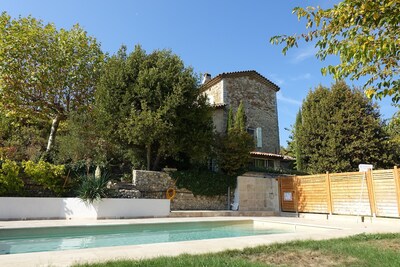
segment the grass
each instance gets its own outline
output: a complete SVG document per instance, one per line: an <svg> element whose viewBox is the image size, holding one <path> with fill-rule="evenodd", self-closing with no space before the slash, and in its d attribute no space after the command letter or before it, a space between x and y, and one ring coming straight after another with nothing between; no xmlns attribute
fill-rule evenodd
<svg viewBox="0 0 400 267"><path fill-rule="evenodd" d="M131 260L111 261L103 263L75 265L75 267L128 267L139 266L147 267L160 266L164 267L187 266L248 266L252 267L261 266L400 266L400 234L361 234L352 237L319 241L295 241L286 243L263 246L241 250L231 250L217 253L198 255L189 255L185 254L175 257L161 257L153 259L141 260Z"/></svg>

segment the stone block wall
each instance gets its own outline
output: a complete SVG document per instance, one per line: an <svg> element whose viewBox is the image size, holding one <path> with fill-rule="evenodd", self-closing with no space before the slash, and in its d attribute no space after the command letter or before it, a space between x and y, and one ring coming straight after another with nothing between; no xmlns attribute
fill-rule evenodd
<svg viewBox="0 0 400 267"><path fill-rule="evenodd" d="M243 102L247 119L246 123L246 127L256 130L259 126L262 130L262 147L256 147L256 151L274 153L280 153L277 103L276 94L276 90L273 86L263 82L253 75L234 75L232 76L227 76L209 86L204 92L214 102L210 104L220 105L223 104L227 106L220 106L214 110L213 122L217 132L224 132L226 128L227 112L231 106L235 113L241 101Z"/></svg>
<svg viewBox="0 0 400 267"><path fill-rule="evenodd" d="M277 107L276 94L275 90L251 77L235 77L224 79L224 88L226 91L226 104L236 110L242 100L243 102L247 119L247 123L246 127L253 128L254 130L258 127L262 128L262 148L256 148L256 151L262 152L279 153L279 133Z"/></svg>
<svg viewBox="0 0 400 267"><path fill-rule="evenodd" d="M238 179L239 205L239 211L279 211L279 192L278 181L274 178L269 178L249 176L239 176Z"/></svg>

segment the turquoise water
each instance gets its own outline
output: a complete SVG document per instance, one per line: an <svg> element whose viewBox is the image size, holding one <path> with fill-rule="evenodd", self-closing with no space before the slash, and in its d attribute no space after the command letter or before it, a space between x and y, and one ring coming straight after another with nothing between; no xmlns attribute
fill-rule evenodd
<svg viewBox="0 0 400 267"><path fill-rule="evenodd" d="M102 225L104 226L72 226L37 228L0 229L0 254L12 254L33 252L66 250L87 248L117 246L183 241L248 236L284 233L285 231L277 229L265 228L261 229L253 227L253 221L220 221L218 222L191 222L148 224Z"/></svg>

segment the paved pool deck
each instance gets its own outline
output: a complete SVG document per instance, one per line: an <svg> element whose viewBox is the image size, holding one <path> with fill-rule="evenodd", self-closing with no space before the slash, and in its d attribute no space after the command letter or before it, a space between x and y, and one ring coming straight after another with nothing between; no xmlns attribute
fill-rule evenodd
<svg viewBox="0 0 400 267"><path fill-rule="evenodd" d="M117 259L141 259L162 256L176 256L184 253L197 254L212 252L217 252L229 249L240 249L280 242L310 239L317 240L343 237L363 233L400 232L400 219L365 218L362 222L362 217L315 215L301 215L301 217L293 217L293 214L282 214L281 216L261 217L205 217L171 218L133 219L103 220L43 220L21 221L0 221L0 229L12 228L87 225L131 224L177 222L236 220L250 219L265 224L279 225L294 230L290 233L231 238L151 244L96 248L48 252L44 252L4 255L0 255L0 267L11 266L15 267L22 266L70 266L77 263L100 262Z"/></svg>

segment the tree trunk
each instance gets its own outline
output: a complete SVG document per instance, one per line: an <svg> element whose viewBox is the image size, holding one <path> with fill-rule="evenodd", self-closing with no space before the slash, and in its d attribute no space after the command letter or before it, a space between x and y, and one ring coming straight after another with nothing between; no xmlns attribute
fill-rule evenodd
<svg viewBox="0 0 400 267"><path fill-rule="evenodd" d="M46 150L46 153L48 153L52 148L54 144L57 130L59 125L60 119L59 115L55 115L57 116L53 119L50 133Z"/></svg>
<svg viewBox="0 0 400 267"><path fill-rule="evenodd" d="M147 152L147 170L150 170L151 166L151 144L150 144L146 146Z"/></svg>
<svg viewBox="0 0 400 267"><path fill-rule="evenodd" d="M158 170L161 157L160 153L157 153L157 156L153 164L153 170Z"/></svg>

